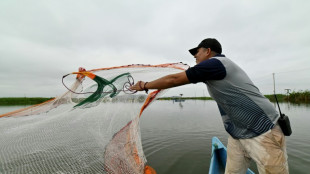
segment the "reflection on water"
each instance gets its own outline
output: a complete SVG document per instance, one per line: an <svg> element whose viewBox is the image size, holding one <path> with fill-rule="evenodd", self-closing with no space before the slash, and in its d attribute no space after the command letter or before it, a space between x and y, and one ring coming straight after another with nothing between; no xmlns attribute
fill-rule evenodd
<svg viewBox="0 0 310 174"><path fill-rule="evenodd" d="M186 100L178 101L172 100L173 105L174 104L178 104L181 109L183 108L183 104L182 103Z"/></svg>
<svg viewBox="0 0 310 174"><path fill-rule="evenodd" d="M297 103L285 102L281 102L279 103L280 107L280 108L282 112L282 108L283 108L288 111L292 109L295 110L297 108L298 110L305 109L310 107L310 103ZM277 107L277 103L273 103L274 106Z"/></svg>
<svg viewBox="0 0 310 174"><path fill-rule="evenodd" d="M309 145L310 139L310 126L309 128L310 119L309 115L310 111L310 105L308 104L281 103L280 102L280 107L282 112L289 116L293 132L291 136L286 138L287 140L287 147L289 159L289 165L291 173L308 173L310 169L310 143Z"/></svg>
<svg viewBox="0 0 310 174"><path fill-rule="evenodd" d="M145 112L141 118L141 132L143 148L149 164L160 174L176 173L181 174L195 173L196 174L208 172L211 155L211 138L216 135L226 145L228 136L224 128L218 108L214 101L188 100L184 102L160 101L154 102ZM309 114L310 108L309 104L279 103L282 112L289 116L292 125L293 133L290 137L286 137L290 173L307 173L310 169L310 133L309 135L310 128L309 124L310 120ZM254 163L252 163L251 168L256 174L258 172Z"/></svg>

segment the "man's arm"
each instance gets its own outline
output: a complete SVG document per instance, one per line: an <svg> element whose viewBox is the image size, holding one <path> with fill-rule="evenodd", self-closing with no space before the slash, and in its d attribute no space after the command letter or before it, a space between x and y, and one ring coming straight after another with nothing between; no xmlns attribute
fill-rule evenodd
<svg viewBox="0 0 310 174"><path fill-rule="evenodd" d="M140 81L131 87L132 90L142 91L146 89L165 89L183 85L188 84L190 83L185 72L180 72L182 73L178 73L165 76L158 79L150 82L146 82Z"/></svg>

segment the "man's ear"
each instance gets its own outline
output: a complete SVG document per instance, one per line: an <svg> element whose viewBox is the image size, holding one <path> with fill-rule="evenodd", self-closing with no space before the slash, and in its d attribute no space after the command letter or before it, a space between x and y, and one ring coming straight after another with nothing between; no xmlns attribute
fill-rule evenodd
<svg viewBox="0 0 310 174"><path fill-rule="evenodd" d="M207 54L210 55L211 53L211 49L209 48L207 48Z"/></svg>

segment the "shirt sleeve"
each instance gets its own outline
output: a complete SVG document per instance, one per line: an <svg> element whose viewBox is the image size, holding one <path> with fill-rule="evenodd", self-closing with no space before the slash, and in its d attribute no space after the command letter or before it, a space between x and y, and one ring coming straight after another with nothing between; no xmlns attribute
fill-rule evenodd
<svg viewBox="0 0 310 174"><path fill-rule="evenodd" d="M186 73L187 77L191 83L206 82L204 81L211 80L221 80L225 78L226 76L226 69L220 60L216 59L217 58L213 58L204 61L198 64L197 65L186 70Z"/></svg>

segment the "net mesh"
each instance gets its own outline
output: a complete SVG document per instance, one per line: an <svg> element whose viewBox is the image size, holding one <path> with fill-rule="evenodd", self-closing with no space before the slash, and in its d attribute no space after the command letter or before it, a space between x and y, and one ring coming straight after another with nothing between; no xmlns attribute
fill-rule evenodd
<svg viewBox="0 0 310 174"><path fill-rule="evenodd" d="M128 84L135 83L134 80L150 81L168 74L180 72L189 67L180 63L153 66L151 65L132 65L91 70L90 72L97 76L93 79L87 77L82 81L76 80L75 75L71 75L71 79L68 77L64 83L68 85L71 84L70 90L60 96L46 102L6 114L0 115L0 173L109 173L114 174L135 173L146 173L151 168L146 165L146 160L143 152L140 133L139 119L144 109L160 95L163 91L154 91L147 95L143 93L128 94Z"/></svg>

